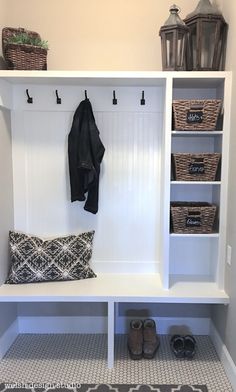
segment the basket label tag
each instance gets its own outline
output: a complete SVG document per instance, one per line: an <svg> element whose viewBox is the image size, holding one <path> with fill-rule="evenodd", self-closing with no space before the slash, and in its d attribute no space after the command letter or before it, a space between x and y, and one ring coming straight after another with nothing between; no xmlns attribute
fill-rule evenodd
<svg viewBox="0 0 236 392"><path fill-rule="evenodd" d="M188 216L186 219L186 227L201 227L202 225L201 221L201 217L200 216L198 217Z"/></svg>
<svg viewBox="0 0 236 392"><path fill-rule="evenodd" d="M190 163L189 168L189 174L204 174L205 172L205 167L204 163L200 162L193 162L195 163Z"/></svg>
<svg viewBox="0 0 236 392"><path fill-rule="evenodd" d="M188 111L187 114L187 122L188 124L201 123L203 122L203 111Z"/></svg>

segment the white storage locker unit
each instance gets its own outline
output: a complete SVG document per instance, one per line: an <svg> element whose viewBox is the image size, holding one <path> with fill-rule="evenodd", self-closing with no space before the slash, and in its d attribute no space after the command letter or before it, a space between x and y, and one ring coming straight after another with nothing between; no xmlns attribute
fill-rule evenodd
<svg viewBox="0 0 236 392"><path fill-rule="evenodd" d="M115 303L186 303L227 304L230 299L224 289L225 254L230 117L231 74L227 72L182 72L176 73L154 72L112 72L0 71L1 136L4 146L0 160L2 177L1 184L5 187L0 207L2 219L0 246L1 279L0 302L102 302L107 304L108 334L108 366L113 366L114 344ZM46 237L76 233L95 229L95 237L92 267L97 274L98 278L81 281L18 285L4 285L9 264L8 255L8 232L11 228ZM106 150L101 169L99 209L96 216L83 211L83 203L71 203L68 172L67 139L75 109L84 97L85 89L92 104L100 134ZM224 116L223 129L209 132L178 131L172 130L172 102L174 98L200 99L221 98L224 104ZM170 234L170 201L184 200L215 202L219 207L219 231L213 234ZM222 152L221 180L214 182L177 182L171 180L171 152ZM33 104L27 103L26 89L33 98ZM118 100L118 105L112 105L113 89ZM56 103L56 89L62 100L61 106ZM143 90L146 104L140 105Z"/></svg>

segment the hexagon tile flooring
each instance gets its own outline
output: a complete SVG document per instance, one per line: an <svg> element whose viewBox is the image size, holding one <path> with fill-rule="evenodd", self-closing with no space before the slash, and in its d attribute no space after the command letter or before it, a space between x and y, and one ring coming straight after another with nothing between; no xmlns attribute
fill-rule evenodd
<svg viewBox="0 0 236 392"><path fill-rule="evenodd" d="M0 381L5 382L65 383L124 384L206 384L209 392L232 392L232 388L227 378L222 365L208 336L197 336L197 351L194 360L176 359L170 349L168 336L160 335L161 343L155 359L149 360L143 359L139 361L130 360L127 348L127 335L116 335L115 356L115 364L113 369L108 369L106 360L107 346L107 340L106 335L94 334L89 335L67 334L20 334L15 341L5 356L0 362Z"/></svg>

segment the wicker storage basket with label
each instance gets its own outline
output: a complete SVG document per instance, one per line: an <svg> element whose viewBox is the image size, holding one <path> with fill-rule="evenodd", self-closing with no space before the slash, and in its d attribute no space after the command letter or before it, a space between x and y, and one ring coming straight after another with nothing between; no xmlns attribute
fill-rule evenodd
<svg viewBox="0 0 236 392"><path fill-rule="evenodd" d="M221 153L204 153L200 154L180 153L174 153L171 155L172 159L172 164L173 180L180 181L215 181L220 179L220 169Z"/></svg>
<svg viewBox="0 0 236 392"><path fill-rule="evenodd" d="M22 28L15 28L5 27L2 31L2 41L3 55L7 65L8 69L13 70L47 70L47 49L37 46L27 44L11 43L7 42L9 38L20 33L26 34L33 38L41 39L39 34L35 32L26 30Z"/></svg>
<svg viewBox="0 0 236 392"><path fill-rule="evenodd" d="M216 223L216 218L217 206L209 203L201 202L171 202L171 230L173 233L186 234L204 234L211 233L214 231Z"/></svg>
<svg viewBox="0 0 236 392"><path fill-rule="evenodd" d="M173 103L174 129L178 131L215 131L217 124L222 105L222 101L214 99L210 99L206 100L174 100Z"/></svg>

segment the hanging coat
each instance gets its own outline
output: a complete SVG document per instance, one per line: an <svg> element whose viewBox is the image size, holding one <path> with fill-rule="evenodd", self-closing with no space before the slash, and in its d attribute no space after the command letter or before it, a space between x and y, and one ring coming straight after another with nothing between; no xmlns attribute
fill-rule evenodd
<svg viewBox="0 0 236 392"><path fill-rule="evenodd" d="M74 114L71 130L68 139L68 147L69 167L71 194L71 202L78 201L85 201L84 209L92 213L96 214L98 210L99 177L100 171L100 166L105 150L99 136L99 131L96 125L91 104L89 99L84 99L79 105Z"/></svg>

